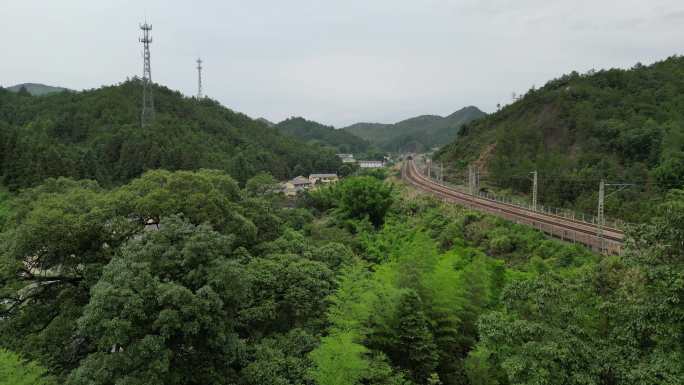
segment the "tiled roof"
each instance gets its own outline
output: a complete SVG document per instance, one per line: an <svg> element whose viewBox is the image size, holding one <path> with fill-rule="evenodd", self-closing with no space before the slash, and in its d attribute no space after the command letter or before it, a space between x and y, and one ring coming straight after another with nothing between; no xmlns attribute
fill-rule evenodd
<svg viewBox="0 0 684 385"><path fill-rule="evenodd" d="M298 176L291 180L292 183L295 184L310 184L310 182L308 178L304 178L303 176Z"/></svg>
<svg viewBox="0 0 684 385"><path fill-rule="evenodd" d="M337 176L338 175L333 173L330 173L326 174L312 174L311 173L310 178L336 178Z"/></svg>

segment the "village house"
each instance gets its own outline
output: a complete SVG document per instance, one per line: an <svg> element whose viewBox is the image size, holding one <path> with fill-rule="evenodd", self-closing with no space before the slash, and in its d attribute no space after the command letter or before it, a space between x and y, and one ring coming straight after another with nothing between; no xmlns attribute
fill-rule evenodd
<svg viewBox="0 0 684 385"><path fill-rule="evenodd" d="M360 168L381 168L385 165L384 161L368 160L359 160L358 163Z"/></svg>
<svg viewBox="0 0 684 385"><path fill-rule="evenodd" d="M298 192L303 191L310 188L312 184L309 179L302 176L298 176L293 179L284 183L283 187L283 191L286 196L296 196Z"/></svg>
<svg viewBox="0 0 684 385"><path fill-rule="evenodd" d="M336 154L342 161L344 163L356 163L356 161L353 154Z"/></svg>
<svg viewBox="0 0 684 385"><path fill-rule="evenodd" d="M334 183L338 181L339 179L337 175L338 174L330 173L324 174L326 173L322 174L312 174L309 176L309 180L311 184L312 185L316 185L318 183L328 184L329 183Z"/></svg>

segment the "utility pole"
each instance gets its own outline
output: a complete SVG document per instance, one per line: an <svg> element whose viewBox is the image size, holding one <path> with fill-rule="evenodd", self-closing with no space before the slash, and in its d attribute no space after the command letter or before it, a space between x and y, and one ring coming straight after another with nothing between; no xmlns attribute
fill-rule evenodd
<svg viewBox="0 0 684 385"><path fill-rule="evenodd" d="M538 188L538 173L535 169L535 171L530 173L533 175L533 181L532 202L532 210L535 211L537 210L537 200L538 194L537 196Z"/></svg>
<svg viewBox="0 0 684 385"><path fill-rule="evenodd" d="M473 174L474 176L473 170L473 166L469 166L468 169L468 182L469 192L471 196L474 195L474 179Z"/></svg>
<svg viewBox="0 0 684 385"><path fill-rule="evenodd" d="M600 246L600 251L602 254L605 248L603 233L603 228L605 220L604 217L605 190L605 180L601 179L599 188L598 209L598 216L597 220L598 222L598 226L597 237L599 238Z"/></svg>
<svg viewBox="0 0 684 385"><path fill-rule="evenodd" d="M431 159L427 159L427 173L428 179L431 179L431 169L432 161Z"/></svg>
<svg viewBox="0 0 684 385"><path fill-rule="evenodd" d="M633 186L633 184L620 183L612 184L607 184L603 178L600 182L599 190L597 223L598 227L597 232L597 237L599 238L601 253L602 253L606 250L606 246L604 234L605 220L605 198L608 196L618 192L628 187ZM606 187L613 186L617 187L617 190L607 195L606 194Z"/></svg>
<svg viewBox="0 0 684 385"><path fill-rule="evenodd" d="M198 87L197 98L198 100L202 98L202 62L201 58L198 58L196 62L197 62L198 78Z"/></svg>
<svg viewBox="0 0 684 385"><path fill-rule="evenodd" d="M473 166L469 166L469 181L470 195L475 196L476 192L479 192L479 170L478 170Z"/></svg>
<svg viewBox="0 0 684 385"><path fill-rule="evenodd" d="M440 179L439 177L440 183L442 183L444 182L443 173L443 162L440 162Z"/></svg>
<svg viewBox="0 0 684 385"><path fill-rule="evenodd" d="M143 32L143 36L139 40L143 45L144 49L143 54L144 61L143 74L143 99L141 119L141 126L144 127L153 121L154 117L154 106L152 90L151 63L150 65L150 51L149 47L152 42L152 38L149 33L152 29L152 25L146 22L139 27Z"/></svg>

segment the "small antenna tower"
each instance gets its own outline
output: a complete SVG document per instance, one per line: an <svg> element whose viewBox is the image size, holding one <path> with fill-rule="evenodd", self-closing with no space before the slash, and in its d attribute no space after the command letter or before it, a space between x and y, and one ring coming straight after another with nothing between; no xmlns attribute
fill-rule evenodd
<svg viewBox="0 0 684 385"><path fill-rule="evenodd" d="M141 119L141 126L144 127L150 123L151 123L154 118L154 106L152 90L151 63L150 65L150 51L149 47L152 42L152 38L149 33L152 29L152 25L146 22L139 27L143 32L143 36L139 40L143 45L144 49L143 54L144 61L143 74L143 101Z"/></svg>
<svg viewBox="0 0 684 385"><path fill-rule="evenodd" d="M197 98L200 99L203 97L202 92L202 62L201 58L197 58L198 82L198 87Z"/></svg>

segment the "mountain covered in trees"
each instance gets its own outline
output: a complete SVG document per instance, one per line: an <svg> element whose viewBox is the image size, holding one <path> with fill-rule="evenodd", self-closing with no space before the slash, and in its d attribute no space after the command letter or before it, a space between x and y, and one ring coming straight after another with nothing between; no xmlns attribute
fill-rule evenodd
<svg viewBox="0 0 684 385"><path fill-rule="evenodd" d="M455 139L461 126L486 115L476 107L470 106L457 111L450 115L445 117L434 115L425 115L412 118L393 124L369 123L359 123L343 128L343 129L374 144L387 151L400 152L406 151L415 152L425 151L435 146L440 146L448 143Z"/></svg>
<svg viewBox="0 0 684 385"><path fill-rule="evenodd" d="M299 138L304 141L315 144L332 147L339 153L352 153L354 154L367 152L371 146L369 142L347 131L341 130L299 117L293 117L279 123L275 126L283 133Z"/></svg>
<svg viewBox="0 0 684 385"><path fill-rule="evenodd" d="M7 90L15 92L19 92L23 90L28 93L34 96L38 96L67 91L70 91L67 88L51 86L37 83L22 83L7 88Z"/></svg>
<svg viewBox="0 0 684 385"><path fill-rule="evenodd" d="M48 177L64 176L79 179L93 179L106 186L124 183L150 169L191 170L206 168L225 170L241 183L259 172L268 172L279 179L312 172L335 172L340 164L333 150L317 145L307 144L253 119L224 107L214 100L189 98L165 87L155 85L153 92L157 118L151 125L140 128L140 109L142 94L142 82L135 78L118 85L88 91L58 93L37 97L0 89L0 173L6 186L15 189L36 185Z"/></svg>
<svg viewBox="0 0 684 385"><path fill-rule="evenodd" d="M649 66L638 64L629 70L613 69L581 74L574 72L549 82L543 87L531 90L519 100L496 113L464 126L456 140L441 149L436 158L444 162L454 178L461 179L467 164L477 164L487 176L482 182L524 193L530 192L529 172L539 171L539 198L544 204L569 207L588 212L595 212L600 179L636 184L621 192L608 197L606 209L608 214L632 221L644 220L666 191L684 185L684 57L672 57Z"/></svg>

